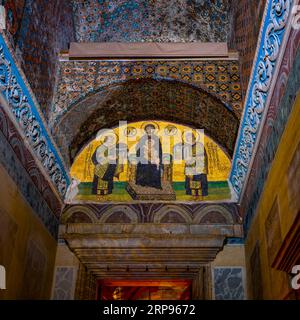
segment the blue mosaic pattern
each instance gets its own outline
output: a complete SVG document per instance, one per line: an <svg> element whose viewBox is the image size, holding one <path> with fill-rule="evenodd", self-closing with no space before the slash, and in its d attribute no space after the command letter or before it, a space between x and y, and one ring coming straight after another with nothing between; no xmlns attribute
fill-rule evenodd
<svg viewBox="0 0 300 320"><path fill-rule="evenodd" d="M277 60L279 55L285 31L285 27L288 20L292 5L293 0L271 0L267 3L268 8L261 32L262 35L256 60L249 92L246 101L245 108L237 144L236 151L234 156L230 178L231 183L235 192L240 196L246 179L256 142L257 134L259 131L261 122L265 109L267 99L269 95L269 90L272 82Z"/></svg>
<svg viewBox="0 0 300 320"><path fill-rule="evenodd" d="M78 42L105 42L109 41L126 42L190 42L194 41L213 42L226 42L228 30L228 14L229 0L189 0L185 1L179 0L97 0L74 0L74 9L76 36Z"/></svg>
<svg viewBox="0 0 300 320"><path fill-rule="evenodd" d="M2 35L0 35L0 88L1 92L7 101L16 120L19 124L25 135L37 158L41 163L59 194L63 198L69 183L69 178L64 168L64 166L47 131L37 107L19 71Z"/></svg>

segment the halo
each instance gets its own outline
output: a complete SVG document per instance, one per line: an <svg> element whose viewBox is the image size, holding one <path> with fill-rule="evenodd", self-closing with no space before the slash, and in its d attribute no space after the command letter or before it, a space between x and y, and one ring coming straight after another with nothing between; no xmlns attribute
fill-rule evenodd
<svg viewBox="0 0 300 320"><path fill-rule="evenodd" d="M127 126L124 130L124 135L128 137L132 137L136 136L137 132L137 129L135 127L131 126Z"/></svg>
<svg viewBox="0 0 300 320"><path fill-rule="evenodd" d="M106 132L108 133L104 133L99 136L98 140L102 143L104 143L104 141L105 137L112 136L115 138L115 141L109 144L105 144L108 146L110 146L114 144L117 144L119 140L119 138L118 134L114 132L114 134L110 133L112 132Z"/></svg>
<svg viewBox="0 0 300 320"><path fill-rule="evenodd" d="M197 131L193 130L187 130L189 131L184 131L182 134L182 140L185 144L186 141L185 134L188 133L192 132L194 139L195 137L195 142L199 142L200 138L200 135Z"/></svg>
<svg viewBox="0 0 300 320"><path fill-rule="evenodd" d="M168 136L175 136L177 134L178 130L176 126L174 125L169 124L169 125L166 126L164 130L164 134Z"/></svg>
<svg viewBox="0 0 300 320"><path fill-rule="evenodd" d="M155 127L155 131L159 131L160 129L159 125L155 122L153 121L148 121L143 123L142 123L141 127L144 131L146 129L144 128L148 125L153 125Z"/></svg>

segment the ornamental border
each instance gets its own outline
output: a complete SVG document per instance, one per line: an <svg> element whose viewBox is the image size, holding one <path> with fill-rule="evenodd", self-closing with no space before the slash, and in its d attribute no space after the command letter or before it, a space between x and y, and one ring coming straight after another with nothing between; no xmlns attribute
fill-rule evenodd
<svg viewBox="0 0 300 320"><path fill-rule="evenodd" d="M244 190L244 187L248 177L257 145L257 143L266 111L271 89L274 83L273 79L278 65L277 61L280 60L287 23L289 19L292 6L294 0L267 0L266 7L258 41L258 47L256 53L250 80L246 97L244 109L232 163L232 167L229 180L236 195L239 201Z"/></svg>
<svg viewBox="0 0 300 320"><path fill-rule="evenodd" d="M64 164L47 130L43 117L40 112L40 107L36 101L31 89L23 78L20 68L15 61L13 56L3 34L0 32L0 91L7 102L16 122L23 133L33 152L45 170L47 175L57 191L62 200L63 199L69 184L70 180L65 168Z"/></svg>

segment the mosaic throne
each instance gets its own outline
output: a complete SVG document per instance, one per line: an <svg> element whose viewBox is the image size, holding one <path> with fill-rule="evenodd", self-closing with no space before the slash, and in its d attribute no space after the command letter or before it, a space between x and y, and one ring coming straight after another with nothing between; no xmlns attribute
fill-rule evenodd
<svg viewBox="0 0 300 320"><path fill-rule="evenodd" d="M127 191L131 196L134 200L162 200L166 201L171 200L176 200L176 195L172 185L173 175L173 167L172 156L169 154L164 154L162 159L167 159L170 161L162 161L164 162L163 166L163 170L161 179L162 189L158 189L149 187L144 187L136 184L136 176L137 164L133 162L129 162L128 175L128 184L126 188Z"/></svg>

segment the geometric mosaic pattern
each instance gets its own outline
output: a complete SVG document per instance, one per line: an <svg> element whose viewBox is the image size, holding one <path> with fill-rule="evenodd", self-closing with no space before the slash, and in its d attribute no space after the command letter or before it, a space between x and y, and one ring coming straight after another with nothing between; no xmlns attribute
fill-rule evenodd
<svg viewBox="0 0 300 320"><path fill-rule="evenodd" d="M239 119L241 116L242 106L240 86L239 65L237 60L217 61L212 60L204 61L201 60L197 61L116 61L112 62L106 61L73 61L61 62L56 96L52 106L50 122L53 128L59 123L59 119L71 108L87 96L104 89L110 85L136 79L176 80L180 82L190 84L207 92L218 97L231 108Z"/></svg>
<svg viewBox="0 0 300 320"><path fill-rule="evenodd" d="M266 0L230 0L230 9L229 16L231 19L232 28L228 38L228 44L230 49L239 51L242 97L245 98L248 85L251 74L253 62L255 55L259 33L265 7Z"/></svg>
<svg viewBox="0 0 300 320"><path fill-rule="evenodd" d="M239 120L232 111L217 98L200 89L175 81L161 81L150 79L142 79L140 80L130 80L121 84L109 86L107 89L88 96L68 111L52 132L66 162L73 160L77 153L100 129L112 127L118 125L120 120L130 122L157 119L189 125L203 130L226 150L230 157L233 153L234 146L239 124Z"/></svg>
<svg viewBox="0 0 300 320"><path fill-rule="evenodd" d="M230 1L226 0L162 0L158 1L152 0L100 0L96 1L74 0L73 2L75 27L76 31L76 40L79 42L105 42L109 41L126 42L130 41L135 42L153 41L158 42L190 42L194 41L211 42L226 42L228 30L228 7Z"/></svg>
<svg viewBox="0 0 300 320"><path fill-rule="evenodd" d="M18 59L24 71L32 89L41 107L41 111L46 114L52 101L55 85L58 60L58 55L61 50L67 50L70 42L74 40L74 28L71 2L68 0L30 0L22 1L10 0L11 3L16 2L15 6L17 13L22 11L22 19L18 24L18 29L14 36L14 44L17 49Z"/></svg>

